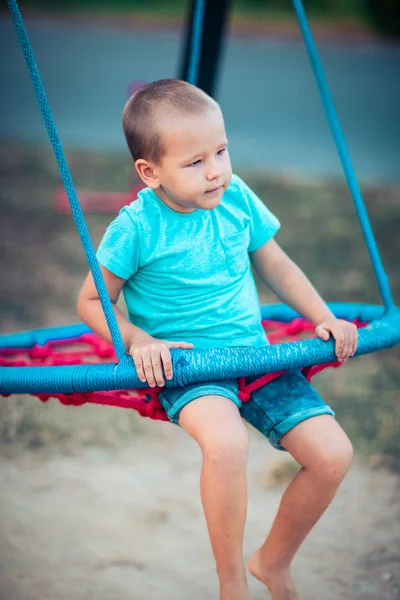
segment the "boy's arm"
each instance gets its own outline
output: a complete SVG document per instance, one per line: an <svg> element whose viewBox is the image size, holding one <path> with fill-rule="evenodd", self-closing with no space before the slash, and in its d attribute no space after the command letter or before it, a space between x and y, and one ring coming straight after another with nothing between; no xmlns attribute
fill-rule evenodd
<svg viewBox="0 0 400 600"><path fill-rule="evenodd" d="M356 326L345 321L336 318L303 272L287 255L280 247L273 238L250 255L253 267L260 277L280 299L316 325L316 333L321 339L328 340L331 332L336 341L336 353L339 360L345 360L354 354L356 350L358 334Z"/></svg>
<svg viewBox="0 0 400 600"><path fill-rule="evenodd" d="M77 311L79 316L94 332L107 341L112 342L112 340L93 278L91 271L87 277L80 292L77 304ZM144 331L130 323L116 305L122 289L126 281L112 273L101 265L100 267L113 307L121 334L125 347L129 351L131 345L139 342L149 336Z"/></svg>
<svg viewBox="0 0 400 600"><path fill-rule="evenodd" d="M126 350L131 355L135 365L139 379L143 382L147 382L151 387L164 386L164 372L167 379L172 379L173 375L172 362L170 352L170 348L179 348L188 349L193 348L193 344L184 342L170 342L163 340L157 340L127 320L125 316L116 305L125 281L100 265L103 276L111 301ZM90 272L85 281L79 296L77 306L78 315L94 332L111 343L112 340L93 278Z"/></svg>

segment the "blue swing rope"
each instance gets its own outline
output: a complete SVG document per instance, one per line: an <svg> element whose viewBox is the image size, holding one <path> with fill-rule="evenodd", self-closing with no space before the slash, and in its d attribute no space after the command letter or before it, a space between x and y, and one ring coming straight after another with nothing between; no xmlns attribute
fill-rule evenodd
<svg viewBox="0 0 400 600"><path fill-rule="evenodd" d="M382 299L387 310L394 308L388 277L384 269L360 190L351 160L336 112L324 73L301 0L293 0L294 7L319 91L326 115L335 143L352 197L377 281Z"/></svg>
<svg viewBox="0 0 400 600"><path fill-rule="evenodd" d="M44 122L61 175L76 225L95 284L112 339L116 355L120 362L130 360L127 355L123 341L112 305L96 256L86 223L62 146L38 69L18 5L16 0L8 0L9 8L34 89ZM205 7L205 0L197 0L195 6L195 13L193 23L193 29L192 44L190 54L189 81L195 84L197 80L201 50L201 39L203 27Z"/></svg>
<svg viewBox="0 0 400 600"><path fill-rule="evenodd" d="M126 360L127 356L122 338L108 293L94 250L89 233L72 179L59 136L51 111L44 88L18 6L16 0L8 0L9 7L34 89L44 122L62 178L77 228L96 287L112 338L116 355L120 361Z"/></svg>

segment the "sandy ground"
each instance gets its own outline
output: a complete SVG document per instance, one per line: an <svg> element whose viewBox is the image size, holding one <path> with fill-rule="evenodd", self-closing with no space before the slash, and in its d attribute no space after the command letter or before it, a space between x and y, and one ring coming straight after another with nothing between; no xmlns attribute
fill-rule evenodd
<svg viewBox="0 0 400 600"><path fill-rule="evenodd" d="M1 483L0 600L134 600L217 599L217 582L198 492L200 453L195 443L180 429L172 425L145 421L142 432L130 444L113 450L92 446L73 453L23 452L11 460L4 455L0 462ZM392 600L400 598L400 533L399 478L382 469L370 470L357 459L334 502L303 546L294 564L294 574L302 600ZM278 476L280 465L288 465L288 457L276 451L256 432L251 431L251 451L248 471L250 500L245 541L245 557L259 546L271 523L284 487ZM268 594L257 581L251 581L252 599L268 599Z"/></svg>

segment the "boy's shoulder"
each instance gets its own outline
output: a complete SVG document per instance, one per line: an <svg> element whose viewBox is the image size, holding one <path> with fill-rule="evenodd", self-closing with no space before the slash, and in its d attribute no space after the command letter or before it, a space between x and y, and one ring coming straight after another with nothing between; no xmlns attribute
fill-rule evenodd
<svg viewBox="0 0 400 600"><path fill-rule="evenodd" d="M236 204L240 205L249 206L252 202L256 196L253 191L241 177L236 174L232 174L231 180L229 185L225 193L229 196L230 201L234 201Z"/></svg>
<svg viewBox="0 0 400 600"><path fill-rule="evenodd" d="M238 193L238 194L242 195L249 189L246 183L236 174L232 174L231 180L229 185L227 189L227 191L234 193Z"/></svg>
<svg viewBox="0 0 400 600"><path fill-rule="evenodd" d="M144 215L148 209L149 200L151 196L151 192L150 188L144 188L138 193L137 198L127 205L123 207L119 214L126 213L126 216L134 220L140 220Z"/></svg>
<svg viewBox="0 0 400 600"><path fill-rule="evenodd" d="M137 198L130 203L123 207L113 221L113 223L118 223L123 226L130 228L137 228L141 229L141 223L147 223L154 218L154 206L152 202L152 190L149 188L145 188L139 192Z"/></svg>
<svg viewBox="0 0 400 600"><path fill-rule="evenodd" d="M235 174L232 174L230 183L225 192L223 197L224 203L230 205L232 208L241 209L245 212L248 213L251 208L253 192L243 180L242 178Z"/></svg>

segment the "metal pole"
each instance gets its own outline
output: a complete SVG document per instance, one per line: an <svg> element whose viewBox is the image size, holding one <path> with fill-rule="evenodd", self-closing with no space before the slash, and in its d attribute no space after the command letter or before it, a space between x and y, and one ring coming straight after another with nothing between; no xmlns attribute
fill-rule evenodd
<svg viewBox="0 0 400 600"><path fill-rule="evenodd" d="M191 7L188 15L183 48L179 73L179 78L195 84L211 96L215 96L215 91L219 66L221 57L228 16L231 0L192 0ZM203 14L199 15L199 2L202 2ZM196 51L200 52L198 58L192 54ZM194 66L196 67L195 80L193 80Z"/></svg>

